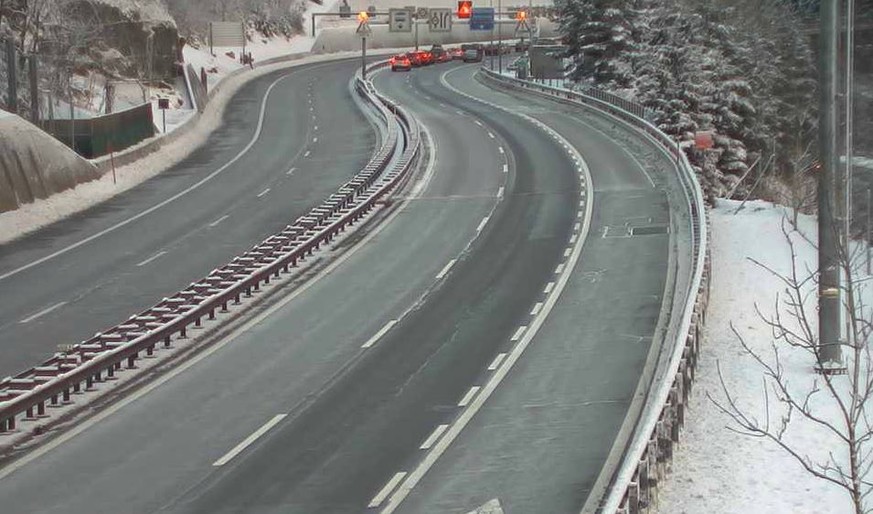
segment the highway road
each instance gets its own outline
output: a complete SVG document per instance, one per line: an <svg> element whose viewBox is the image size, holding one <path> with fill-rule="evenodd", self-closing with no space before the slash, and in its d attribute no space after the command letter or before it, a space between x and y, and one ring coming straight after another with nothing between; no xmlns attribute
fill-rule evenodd
<svg viewBox="0 0 873 514"><path fill-rule="evenodd" d="M297 67L263 76L242 87L227 109L222 127L210 136L207 143L171 169L106 202L0 248L0 333L0 377L11 375L37 364L56 350L58 344L75 344L180 290L310 210L366 164L376 145L376 133L348 93L349 79L360 62L356 59ZM244 154L261 124L261 133Z"/></svg>
<svg viewBox="0 0 873 514"><path fill-rule="evenodd" d="M443 65L402 73L381 73L375 81L379 89L409 108L425 126L435 160L420 176L416 188L401 195L391 219L371 233L305 289L268 308L183 369L124 402L80 434L60 439L0 471L0 503L16 512L328 513L376 511L397 506L401 512L466 512L497 498L507 513L578 512L608 452L626 412L657 327L666 281L670 235L663 231L668 215L655 155L634 155L603 133L617 129L609 122L583 120L567 106L493 91L474 80L475 66ZM591 190L581 190L579 168L563 142L580 150L590 171L594 204L584 203ZM464 95L470 95L524 114L526 119ZM533 118L549 123L563 139L530 122Z"/></svg>

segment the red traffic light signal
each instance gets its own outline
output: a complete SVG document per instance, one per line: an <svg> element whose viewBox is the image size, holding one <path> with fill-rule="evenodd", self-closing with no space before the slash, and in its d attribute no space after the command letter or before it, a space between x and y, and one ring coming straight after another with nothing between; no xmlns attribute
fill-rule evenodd
<svg viewBox="0 0 873 514"><path fill-rule="evenodd" d="M472 9L473 4L471 0L458 0L458 6L457 15L459 19L468 19L471 17Z"/></svg>

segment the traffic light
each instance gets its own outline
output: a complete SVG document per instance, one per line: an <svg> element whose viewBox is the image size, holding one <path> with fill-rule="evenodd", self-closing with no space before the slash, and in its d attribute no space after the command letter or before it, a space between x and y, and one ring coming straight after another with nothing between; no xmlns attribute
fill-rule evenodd
<svg viewBox="0 0 873 514"><path fill-rule="evenodd" d="M360 23L364 23L368 22L369 16L369 14L365 11L361 11L360 13L359 11L357 18Z"/></svg>
<svg viewBox="0 0 873 514"><path fill-rule="evenodd" d="M472 9L473 5L471 0L458 0L458 6L457 15L459 19L468 19L471 17Z"/></svg>

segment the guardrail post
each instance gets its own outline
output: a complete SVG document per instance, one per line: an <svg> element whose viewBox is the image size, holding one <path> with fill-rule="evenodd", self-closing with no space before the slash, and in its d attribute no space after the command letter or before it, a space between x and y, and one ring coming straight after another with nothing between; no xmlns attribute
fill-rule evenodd
<svg viewBox="0 0 873 514"><path fill-rule="evenodd" d="M155 345L151 345L146 348L146 353L145 358L154 358Z"/></svg>
<svg viewBox="0 0 873 514"><path fill-rule="evenodd" d="M106 380L109 381L117 380L117 378L115 374L115 364L113 364L108 367L106 371L107 373Z"/></svg>
<svg viewBox="0 0 873 514"><path fill-rule="evenodd" d="M65 388L62 393L62 397L61 404L64 405L68 405L72 404L70 388Z"/></svg>
<svg viewBox="0 0 873 514"><path fill-rule="evenodd" d="M60 407L59 398L57 394L50 396L49 408L55 408Z"/></svg>
<svg viewBox="0 0 873 514"><path fill-rule="evenodd" d="M47 413L46 412L46 406L45 401L42 401L37 404L37 418L44 418L48 417Z"/></svg>
<svg viewBox="0 0 873 514"><path fill-rule="evenodd" d="M94 380L93 376L90 376L86 378L86 386L85 391L93 391L97 389L94 386Z"/></svg>
<svg viewBox="0 0 873 514"><path fill-rule="evenodd" d="M138 357L138 353L136 353L128 357L127 362L127 369L136 369L135 361Z"/></svg>

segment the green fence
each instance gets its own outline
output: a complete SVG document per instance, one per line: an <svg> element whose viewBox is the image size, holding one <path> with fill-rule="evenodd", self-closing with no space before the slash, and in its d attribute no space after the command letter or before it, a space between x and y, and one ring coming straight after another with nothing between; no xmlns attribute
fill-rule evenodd
<svg viewBox="0 0 873 514"><path fill-rule="evenodd" d="M124 111L93 118L77 120L62 120L44 121L43 125L48 132L81 155L90 159L108 155L111 151L118 152L154 136L155 130L151 105L147 103ZM73 138L75 145L71 145L71 131L74 131Z"/></svg>

